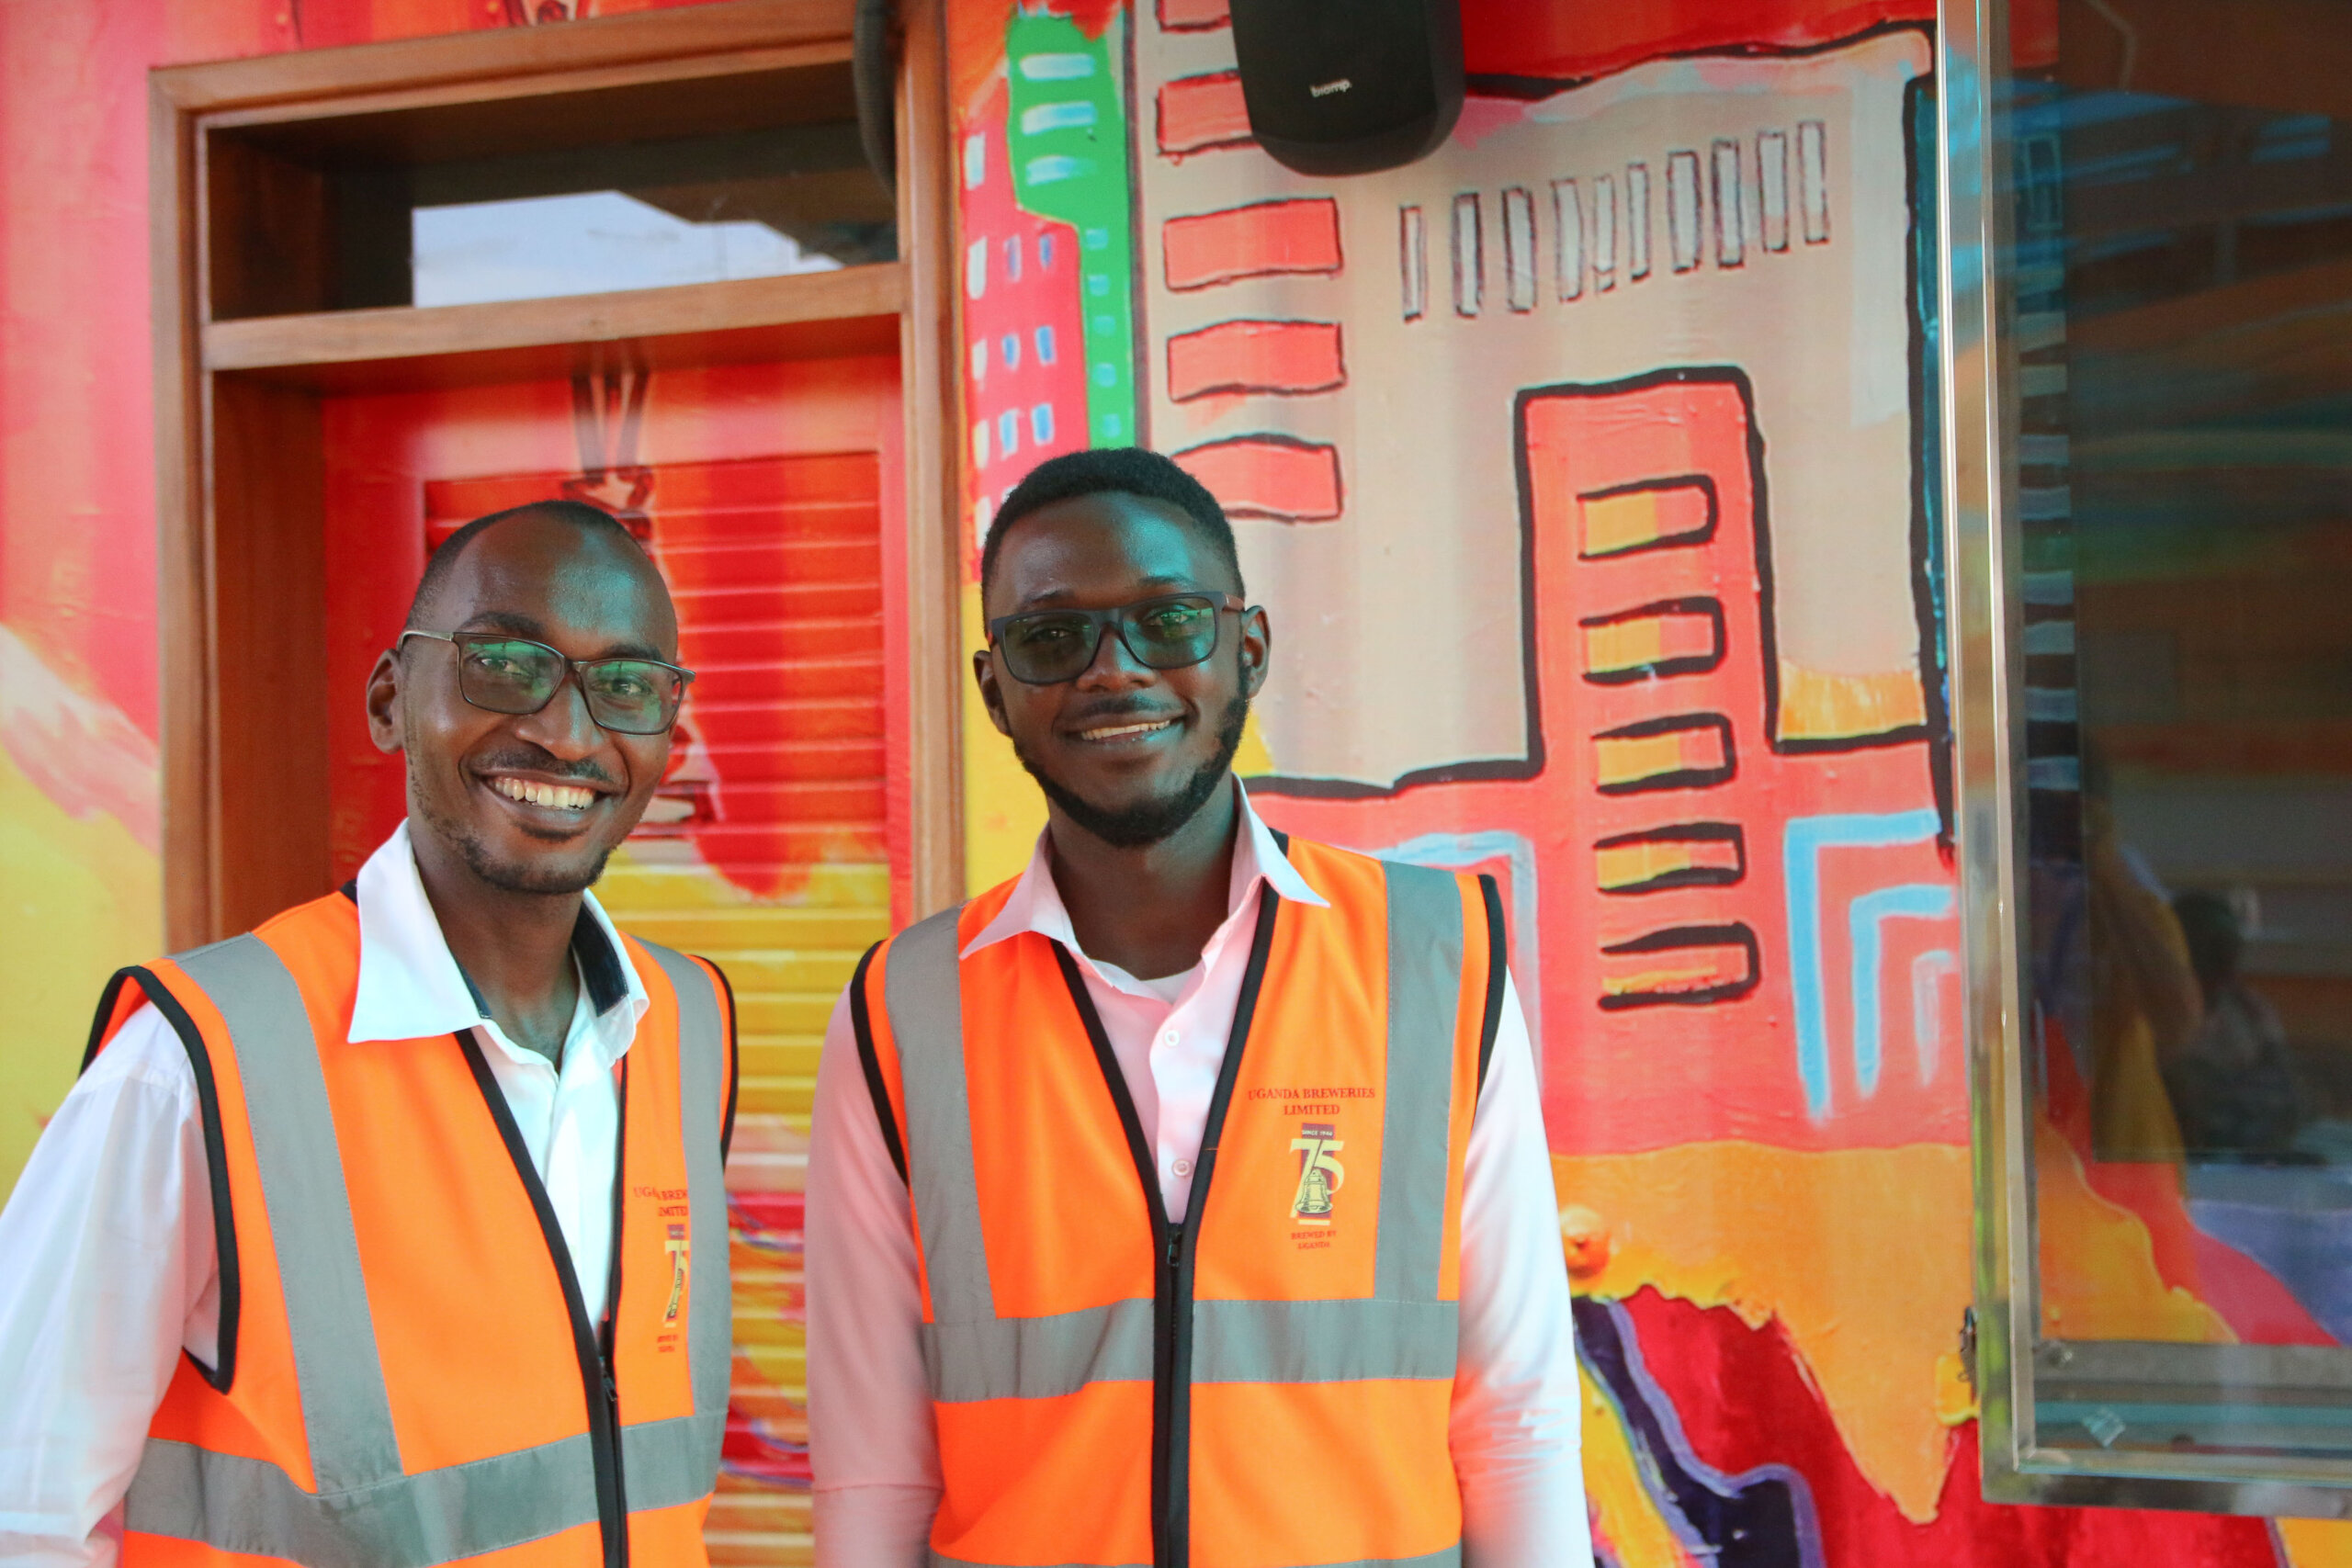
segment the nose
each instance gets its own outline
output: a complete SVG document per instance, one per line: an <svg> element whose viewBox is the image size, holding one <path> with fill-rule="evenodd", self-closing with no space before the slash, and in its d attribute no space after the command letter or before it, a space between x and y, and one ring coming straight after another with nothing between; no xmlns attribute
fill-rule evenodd
<svg viewBox="0 0 2352 1568"><path fill-rule="evenodd" d="M567 668L558 687L546 705L534 714L519 716L515 721L515 733L562 760L572 762L592 755L605 745L605 733L590 715L577 670Z"/></svg>
<svg viewBox="0 0 2352 1568"><path fill-rule="evenodd" d="M1091 691L1115 691L1148 686L1157 680L1158 672L1137 660L1126 646L1115 624L1103 626L1092 661L1072 682L1077 689Z"/></svg>

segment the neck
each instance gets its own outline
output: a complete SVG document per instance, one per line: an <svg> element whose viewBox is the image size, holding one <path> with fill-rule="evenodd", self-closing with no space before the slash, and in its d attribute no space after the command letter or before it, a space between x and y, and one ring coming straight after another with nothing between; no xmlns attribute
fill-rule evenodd
<svg viewBox="0 0 2352 1568"><path fill-rule="evenodd" d="M1164 840L1133 849L1111 844L1068 818L1057 806L1050 808L1048 836L1052 873L1081 948L1091 956L1146 980L1180 973L1198 963L1204 945L1228 915L1231 865L1239 820L1238 792L1229 784L1216 790L1192 818Z"/></svg>
<svg viewBox="0 0 2352 1568"><path fill-rule="evenodd" d="M450 953L481 993L493 1019L511 1041L557 1061L577 1003L579 982L571 956L571 939L582 908L582 894L523 894L488 883L447 845L412 822L412 845L423 886Z"/></svg>

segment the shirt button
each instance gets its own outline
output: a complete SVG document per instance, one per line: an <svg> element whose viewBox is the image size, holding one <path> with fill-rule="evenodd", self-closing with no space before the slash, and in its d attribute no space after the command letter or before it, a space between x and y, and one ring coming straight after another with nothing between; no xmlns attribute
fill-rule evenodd
<svg viewBox="0 0 2352 1568"><path fill-rule="evenodd" d="M1158 1039L1158 1043L1164 1048L1173 1048L1179 1043L1180 1034L1175 1029L1170 1028L1162 1031Z"/></svg>
<svg viewBox="0 0 2352 1568"><path fill-rule="evenodd" d="M1171 1163L1171 1169L1174 1175L1181 1179L1189 1178L1193 1171L1193 1163L1189 1158L1178 1157Z"/></svg>

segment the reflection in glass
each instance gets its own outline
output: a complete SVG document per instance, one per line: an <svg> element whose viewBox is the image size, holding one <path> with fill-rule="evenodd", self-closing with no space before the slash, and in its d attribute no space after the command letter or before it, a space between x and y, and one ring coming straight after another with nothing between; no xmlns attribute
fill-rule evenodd
<svg viewBox="0 0 2352 1568"><path fill-rule="evenodd" d="M391 216L405 212L412 239L411 302L421 305L482 302L797 274L894 258L896 252L894 209L888 195L866 169L854 123L828 123L424 164L400 172L387 189L346 179L345 207L360 210L371 197Z"/></svg>
<svg viewBox="0 0 2352 1568"><path fill-rule="evenodd" d="M790 235L752 220L694 222L616 190L417 209L413 217L413 304L427 306L512 300L834 270L843 264L832 255L803 249Z"/></svg>
<svg viewBox="0 0 2352 1568"><path fill-rule="evenodd" d="M2036 1086L2037 1433L2041 1445L2258 1456L2352 1456L2352 88L2316 106L2310 75L2232 57L2238 40L2218 24L2165 47L2160 80L2117 57L2112 31L2089 6L2062 6L2059 68L2017 86L2010 124L2016 189L2017 505L2021 525L2034 1001L2042 1030Z"/></svg>

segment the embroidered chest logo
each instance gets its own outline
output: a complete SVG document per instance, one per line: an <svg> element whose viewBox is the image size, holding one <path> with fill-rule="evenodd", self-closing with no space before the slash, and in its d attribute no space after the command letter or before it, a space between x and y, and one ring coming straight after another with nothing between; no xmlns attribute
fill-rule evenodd
<svg viewBox="0 0 2352 1568"><path fill-rule="evenodd" d="M679 1315L686 1290L690 1255L690 1243L685 1224L672 1224L667 1226L668 1234L666 1248L673 1260L673 1277L670 1294L663 1319L664 1325L674 1324Z"/></svg>
<svg viewBox="0 0 2352 1568"><path fill-rule="evenodd" d="M1300 1156L1300 1171L1290 1213L1295 1224L1310 1226L1330 1225L1335 1199L1345 1179L1344 1168L1335 1155L1345 1145L1337 1136L1336 1122L1302 1122L1289 1147Z"/></svg>

